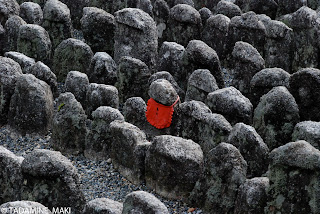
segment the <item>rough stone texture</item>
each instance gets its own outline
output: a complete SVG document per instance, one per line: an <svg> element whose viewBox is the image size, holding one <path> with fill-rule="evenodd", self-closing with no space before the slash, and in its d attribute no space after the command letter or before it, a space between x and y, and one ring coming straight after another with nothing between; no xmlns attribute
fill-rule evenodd
<svg viewBox="0 0 320 214"><path fill-rule="evenodd" d="M17 0L0 0L0 24L3 25L4 25L6 21L7 21L10 16L15 15L19 15L20 6L19 5L16 1Z"/></svg>
<svg viewBox="0 0 320 214"><path fill-rule="evenodd" d="M270 154L270 158L271 162L269 168L270 187L268 189L268 202L265 208L265 213L274 213L278 212L285 213L319 213L320 209L316 202L319 201L320 194L319 189L319 168L320 152L305 141L289 142L285 145L273 150Z"/></svg>
<svg viewBox="0 0 320 214"><path fill-rule="evenodd" d="M293 71L297 71L301 68L312 67L319 67L318 57L319 59L319 51L318 44L320 23L316 20L318 17L317 12L307 7L302 7L298 10L292 14L291 26L293 30L294 38L294 44L293 48L294 52L292 67Z"/></svg>
<svg viewBox="0 0 320 214"><path fill-rule="evenodd" d="M107 52L108 54L113 55L114 49L114 39L115 23L115 19L113 15L101 9L93 7L85 7L83 10L83 15L81 19L81 28L85 39L88 44L92 49L93 52L97 52L99 51L103 52Z"/></svg>
<svg viewBox="0 0 320 214"><path fill-rule="evenodd" d="M192 6L190 7L194 7L194 3L193 0L175 0L174 3L174 5L181 4L186 4Z"/></svg>
<svg viewBox="0 0 320 214"><path fill-rule="evenodd" d="M42 149L36 149L26 155L25 159L23 161L21 166L24 178L24 184L22 190L22 200L38 201L51 210L52 210L52 207L71 207L71 213L74 214L81 212L85 203L85 199L80 185L80 178L76 168L72 165L71 161L64 156L59 152Z"/></svg>
<svg viewBox="0 0 320 214"><path fill-rule="evenodd" d="M31 201L12 201L14 202L9 202L1 205L0 208L0 214L5 214L17 212L17 213L21 212L22 213L26 213L34 211L35 212L39 212L43 214L52 214L52 213L48 208L41 204L37 202Z"/></svg>
<svg viewBox="0 0 320 214"><path fill-rule="evenodd" d="M93 53L90 47L85 43L79 40L70 38L69 39L62 41L56 49L55 49L53 61L53 72L57 75L58 81L64 81L69 71L74 71L72 70L78 71L84 73L88 73L88 71L92 57L93 57Z"/></svg>
<svg viewBox="0 0 320 214"><path fill-rule="evenodd" d="M21 196L21 192L20 190L22 185L23 179L21 169L21 164L23 160L23 158L15 155L11 152L2 146L0 146L0 164L1 168L0 177L0 189L1 193L0 198L0 204L2 204L6 202L20 200ZM0 212L1 214L1 210L0 208Z"/></svg>
<svg viewBox="0 0 320 214"><path fill-rule="evenodd" d="M251 103L249 99L242 95L240 91L235 88L231 86L226 88L220 89L217 90L208 94L207 99L207 103L208 107L213 111L211 112L222 114L232 125L239 122L243 122L247 124L251 124L252 122L253 105Z"/></svg>
<svg viewBox="0 0 320 214"><path fill-rule="evenodd" d="M106 160L109 158L113 141L113 137L110 132L110 123L115 120L119 120L124 121L124 118L120 111L111 107L107 106L99 106L92 114L93 120L89 131L86 137L86 144L84 154L87 158L95 160Z"/></svg>
<svg viewBox="0 0 320 214"><path fill-rule="evenodd" d="M77 0L76 2L76 4L74 0L61 0L61 2L67 5L70 10L71 16L72 21L74 28L79 29L81 29L81 25L80 20L83 14L83 8L89 6L91 0Z"/></svg>
<svg viewBox="0 0 320 214"><path fill-rule="evenodd" d="M216 51L220 59L224 59L229 46L230 46L227 35L228 35L230 20L227 16L220 14L216 15L213 15L208 18L201 35L202 40L207 44L213 49Z"/></svg>
<svg viewBox="0 0 320 214"><path fill-rule="evenodd" d="M248 42L249 43L253 46L259 51L262 56L263 56L266 33L266 29L264 25L259 19L257 15L253 12L252 11L245 13L240 16L236 16L231 19L229 26L229 42L233 45L229 46L232 48L234 44L238 41Z"/></svg>
<svg viewBox="0 0 320 214"><path fill-rule="evenodd" d="M20 17L24 19L28 24L36 24L41 25L43 20L43 12L39 4L32 2L25 2L20 5Z"/></svg>
<svg viewBox="0 0 320 214"><path fill-rule="evenodd" d="M146 139L146 135L137 127L129 123L123 121L115 120L110 125L110 130L113 137L112 147L111 152L111 156L114 166L122 175L135 184L139 184L144 182L145 176L145 159L146 151L150 144Z"/></svg>
<svg viewBox="0 0 320 214"><path fill-rule="evenodd" d="M320 121L320 114L319 110L320 100L320 70L311 68L306 68L299 71L293 74L289 79L290 91L295 98L300 110L300 114L301 120L307 120Z"/></svg>
<svg viewBox="0 0 320 214"><path fill-rule="evenodd" d="M189 5L183 4L178 4L170 9L170 14L168 22L167 39L172 42L176 42L184 46L187 46L190 40L199 39L200 39L200 34L202 26L202 23L200 14L196 9Z"/></svg>
<svg viewBox="0 0 320 214"><path fill-rule="evenodd" d="M117 3L112 0L93 0L89 2L88 7L94 7L102 9L111 14L113 14L115 11L113 9L116 4L114 3Z"/></svg>
<svg viewBox="0 0 320 214"><path fill-rule="evenodd" d="M155 73L149 77L148 83L150 86L152 82L159 79L164 79L170 82L173 87L178 94L180 98L180 100L184 100L185 94L185 92L180 88L178 84L170 73L166 71L162 71Z"/></svg>
<svg viewBox="0 0 320 214"><path fill-rule="evenodd" d="M45 135L48 131L51 126L53 113L53 96L49 85L45 82L36 78L33 74L25 74L20 76L16 80L16 84L14 93L11 98L8 119L9 125L14 128L22 134L31 133L37 133Z"/></svg>
<svg viewBox="0 0 320 214"><path fill-rule="evenodd" d="M204 178L198 181L190 197L191 202L192 202L203 207L204 212L215 214L226 213L232 213L235 206L235 203L239 186L245 182L246 178L247 163L243 158L237 148L230 144L225 143L221 143L213 149L209 151L209 155L207 157L205 169L205 174Z"/></svg>
<svg viewBox="0 0 320 214"><path fill-rule="evenodd" d="M4 56L12 59L17 62L18 62L22 69L23 73L30 73L30 68L35 64L35 60L34 59L27 56L23 54L18 52L10 51L5 53Z"/></svg>
<svg viewBox="0 0 320 214"><path fill-rule="evenodd" d="M5 46L5 51L16 51L17 49L17 43L19 34L19 30L20 26L27 24L22 18L17 15L13 15L7 20L4 26L6 31L6 38L7 40Z"/></svg>
<svg viewBox="0 0 320 214"><path fill-rule="evenodd" d="M2 57L0 55L0 107L0 124L3 125L7 123L8 119L8 114L10 103L11 96L13 95L17 78L21 75L22 75L22 71L20 66L18 63L11 59L6 57Z"/></svg>
<svg viewBox="0 0 320 214"><path fill-rule="evenodd" d="M178 83L180 87L182 87L181 82L181 81L185 81L184 79L183 70L181 66L181 64L183 57L185 49L183 46L174 42L163 42L163 43L159 51L159 55L158 59L157 68L158 71L166 71L170 73Z"/></svg>
<svg viewBox="0 0 320 214"><path fill-rule="evenodd" d="M305 121L297 123L294 129L292 136L292 140L295 141L300 140L304 140L308 142L314 147L319 150L320 146L320 122L308 121Z"/></svg>
<svg viewBox="0 0 320 214"><path fill-rule="evenodd" d="M211 74L209 70L205 69L198 69L193 72L190 76L188 82L186 96L185 101L196 100L203 102L206 102L207 96L209 93L219 89L215 79L213 75Z"/></svg>
<svg viewBox="0 0 320 214"><path fill-rule="evenodd" d="M3 54L6 48L7 38L6 32L7 33L5 28L0 24L0 55L4 55Z"/></svg>
<svg viewBox="0 0 320 214"><path fill-rule="evenodd" d="M154 15L153 17L157 27L158 41L158 45L161 46L165 40L166 42L167 40L167 35L168 21L169 17L170 9L167 3L167 1L163 0L155 0L153 4L153 9L152 11Z"/></svg>
<svg viewBox="0 0 320 214"><path fill-rule="evenodd" d="M142 97L145 101L148 97L148 91L146 90L148 87L148 80L151 76L151 72L146 64L140 60L130 57L122 57L119 63L118 68L118 80L116 86L119 91L119 99L120 103L124 103L128 98L133 97L138 97L136 96Z"/></svg>
<svg viewBox="0 0 320 214"><path fill-rule="evenodd" d="M51 50L52 46L48 32L45 29L38 25L32 24L24 24L26 25L21 25L19 29L19 34L17 42L17 51L22 53L28 56L33 58L37 61L41 61L45 63L46 64L50 64L51 54Z"/></svg>
<svg viewBox="0 0 320 214"><path fill-rule="evenodd" d="M177 100L178 96L178 95L174 88L169 81L168 81L164 79L158 79L154 81L153 81L150 86L149 89L149 93L150 97L154 99L157 102L167 106L170 106Z"/></svg>
<svg viewBox="0 0 320 214"><path fill-rule="evenodd" d="M86 105L86 95L88 90L89 84L89 80L87 75L83 73L76 71L70 71L67 76L64 87L65 87L65 92L71 92L75 97L78 102L80 102L83 107Z"/></svg>
<svg viewBox="0 0 320 214"><path fill-rule="evenodd" d="M115 13L116 26L115 33L114 58L117 63L119 63L122 56L130 56L139 59L145 63L151 70L155 69L155 65L156 61L158 44L157 39L158 37L156 25L154 21L150 15L139 9L133 8L125 8Z"/></svg>
<svg viewBox="0 0 320 214"><path fill-rule="evenodd" d="M252 78L256 73L265 68L265 62L257 50L253 46L248 43L244 42L236 42L232 54L234 63L233 68L232 74L233 78L231 84L233 86L239 90L245 97L251 98L250 82Z"/></svg>
<svg viewBox="0 0 320 214"><path fill-rule="evenodd" d="M80 153L84 150L85 142L85 136L87 131L86 126L86 121L87 117L81 105L75 98L73 94L69 92L61 93L56 102L56 106L52 126L52 132L51 143L54 149L58 150L64 153L71 153L75 154Z"/></svg>
<svg viewBox="0 0 320 214"><path fill-rule="evenodd" d="M264 213L264 207L266 206L267 202L267 190L269 187L269 179L266 177L257 177L250 179L246 180L246 182L239 187L238 194L236 202L234 214L251 214Z"/></svg>
<svg viewBox="0 0 320 214"><path fill-rule="evenodd" d="M116 87L109 85L108 85L93 83L89 84L86 96L86 111L87 115L91 118L91 113L101 106L109 106L113 108L118 109L119 107L119 102L118 91Z"/></svg>
<svg viewBox="0 0 320 214"><path fill-rule="evenodd" d="M47 0L32 0L30 1L38 4L41 6L42 9L44 5ZM20 5L25 2L31 2L28 0L16 0L19 5L20 3Z"/></svg>
<svg viewBox="0 0 320 214"><path fill-rule="evenodd" d="M212 11L215 11L216 6L220 0L194 0L195 6L195 8L200 9L198 8L206 7ZM227 0L233 2L235 1L233 0Z"/></svg>
<svg viewBox="0 0 320 214"><path fill-rule="evenodd" d="M280 86L284 86L289 89L289 82L290 74L287 72L280 68L266 68L256 73L252 78L250 83L251 89L251 102L255 108L258 104L260 99L263 95L268 93L273 87Z"/></svg>
<svg viewBox="0 0 320 214"><path fill-rule="evenodd" d="M267 171L268 165L268 161L269 149L267 145L263 141L263 140L253 127L250 126L243 123L237 123L232 129L228 138L227 142L235 146L240 152L246 161L248 165L247 172L247 177L251 178L260 176Z"/></svg>
<svg viewBox="0 0 320 214"><path fill-rule="evenodd" d="M153 10L152 12L153 7L151 1L149 0L128 0L124 2L126 4L119 8L117 9L119 10L125 8L136 8L141 10L147 13L152 17L153 17ZM117 5L117 3L120 4L116 1L115 1ZM155 0L151 0L153 1Z"/></svg>
<svg viewBox="0 0 320 214"><path fill-rule="evenodd" d="M116 83L117 79L117 66L115 62L110 55L104 52L96 52L91 61L89 71L87 74L89 78L90 82L92 82L100 84L114 85Z"/></svg>
<svg viewBox="0 0 320 214"><path fill-rule="evenodd" d="M278 8L277 15L278 17L282 15L292 13L296 11L303 6L306 6L307 2L308 1L294 0L278 0Z"/></svg>
<svg viewBox="0 0 320 214"><path fill-rule="evenodd" d="M122 214L123 206L123 204L119 202L106 198L96 198L96 199L89 201L85 206L83 212L82 210L82 214Z"/></svg>
<svg viewBox="0 0 320 214"><path fill-rule="evenodd" d="M273 19L275 19L278 8L278 4L281 0L280 1L276 0L250 0L246 6L247 10L245 11L253 11L258 14L265 14Z"/></svg>
<svg viewBox="0 0 320 214"><path fill-rule="evenodd" d="M147 121L145 116L146 108L147 107L145 101L140 97L132 97L128 99L127 99L123 107L123 113L125 120L126 121L136 126L140 129L145 131L146 128L148 124L150 125ZM145 134L148 135L148 133Z"/></svg>
<svg viewBox="0 0 320 214"><path fill-rule="evenodd" d="M209 19L212 14L211 10L205 7L203 7L198 11L201 17L203 27L204 26L205 26L207 19Z"/></svg>
<svg viewBox="0 0 320 214"><path fill-rule="evenodd" d="M294 98L286 88L282 86L277 86L279 87L275 87L261 98L259 103L254 112L253 125L257 131L271 150L285 144L291 140L291 135L295 125L300 120L299 113L299 109L297 104Z"/></svg>
<svg viewBox="0 0 320 214"><path fill-rule="evenodd" d="M72 22L69 8L59 0L48 0L45 5L43 11L44 15L44 19L43 26L48 32L50 36L52 42L53 50L57 49L56 48L62 41L71 37L73 29L72 28Z"/></svg>
<svg viewBox="0 0 320 214"><path fill-rule="evenodd" d="M175 127L177 129L176 133L180 133L177 135L187 139L191 139L200 145L205 155L213 148L220 143L225 141L230 132L232 128L230 124L222 115L218 114L213 114L209 108L203 103L199 101L188 101L180 104L176 110L177 114L177 119L178 121Z"/></svg>
<svg viewBox="0 0 320 214"><path fill-rule="evenodd" d="M183 58L183 62L184 74L186 79L184 79L185 83L184 87L186 88L187 82L189 78L193 71L197 69L208 69L215 78L220 89L224 87L223 74L222 72L219 58L216 52L204 42L199 40L192 40L192 42L191 40L186 48Z"/></svg>
<svg viewBox="0 0 320 214"><path fill-rule="evenodd" d="M272 68L273 67L278 67L283 69L291 73L292 66L293 54L294 51L293 46L293 30L286 25L282 22L274 20L271 20L265 23L267 35L266 39L264 56L266 67Z"/></svg>
<svg viewBox="0 0 320 214"><path fill-rule="evenodd" d="M200 146L191 140L187 140L182 138L169 135L162 135L154 138L152 143L148 150L147 149L145 165L146 164L145 172L146 178L146 185L154 190L159 194L165 197L170 198L186 200L189 194L197 181L201 176L203 172L203 153Z"/></svg>
<svg viewBox="0 0 320 214"><path fill-rule="evenodd" d="M223 0L219 1L216 7L215 13L218 14L222 14L230 18L230 19L234 17L235 16L241 16L242 12L239 6L235 4L234 3L229 1L228 1Z"/></svg>
<svg viewBox="0 0 320 214"><path fill-rule="evenodd" d="M47 83L50 87L53 94L53 95L55 99L58 95L57 79L56 76L51 70L48 66L43 63L39 61L33 65L29 70L29 73L32 74L39 79Z"/></svg>
<svg viewBox="0 0 320 214"><path fill-rule="evenodd" d="M166 206L158 199L153 195L147 192L141 191L136 191L127 195L123 204L123 209L122 214L140 213L143 214L169 214L169 212Z"/></svg>

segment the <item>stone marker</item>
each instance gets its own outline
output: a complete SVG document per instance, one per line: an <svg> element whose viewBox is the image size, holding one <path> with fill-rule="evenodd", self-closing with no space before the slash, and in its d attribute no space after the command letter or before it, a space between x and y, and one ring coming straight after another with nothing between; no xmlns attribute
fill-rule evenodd
<svg viewBox="0 0 320 214"><path fill-rule="evenodd" d="M85 138L87 130L86 125L86 121L87 117L80 103L75 98L73 94L69 92L60 94L56 102L56 106L52 126L52 131L51 144L53 148L62 152L65 154L71 153L72 154L78 154L83 152L85 145Z"/></svg>
<svg viewBox="0 0 320 214"><path fill-rule="evenodd" d="M143 191L136 191L127 195L124 201L122 214L129 214L133 213L146 214L169 214L169 212L165 205L158 199L153 195L147 192Z"/></svg>
<svg viewBox="0 0 320 214"><path fill-rule="evenodd" d="M90 82L92 82L100 84L113 85L116 83L117 79L117 66L115 62L110 55L104 52L96 52L91 61L89 71L87 74L89 78Z"/></svg>
<svg viewBox="0 0 320 214"><path fill-rule="evenodd" d="M268 161L269 149L267 145L265 144L263 140L253 127L242 123L235 124L228 137L227 142L235 146L240 152L246 161L248 166L247 171L247 177L249 178L258 177L262 175L267 171L268 165Z"/></svg>
<svg viewBox="0 0 320 214"><path fill-rule="evenodd" d="M114 52L114 39L115 23L115 19L113 15L101 9L93 7L85 7L83 10L83 15L81 19L81 28L85 39L88 44L91 48L94 53L99 51L102 52L106 52L112 56Z"/></svg>
<svg viewBox="0 0 320 214"><path fill-rule="evenodd" d="M85 43L77 39L69 38L69 39L62 41L56 49L55 49L53 61L53 71L57 76L59 82L64 82L67 75L70 71L78 71L82 73L88 73L88 71L93 53L90 47Z"/></svg>
<svg viewBox="0 0 320 214"><path fill-rule="evenodd" d="M191 140L187 140L182 138L169 135L162 135L154 138L152 144L148 149L146 155L146 166L145 170L146 180L146 185L154 190L159 194L167 198L187 200L189 194L192 190L197 180L201 177L203 170L203 153L200 146Z"/></svg>
<svg viewBox="0 0 320 214"><path fill-rule="evenodd" d="M20 17L24 19L28 24L36 24L41 25L43 20L43 12L39 4L32 2L25 2L20 5Z"/></svg>
<svg viewBox="0 0 320 214"><path fill-rule="evenodd" d="M119 202L106 198L97 198L95 199L90 201L86 203L86 204L83 211L82 210L82 214L122 214L123 206L123 204Z"/></svg>
<svg viewBox="0 0 320 214"><path fill-rule="evenodd" d="M1 102L0 103L0 124L3 125L7 123L8 121L8 115L10 103L11 96L13 95L15 88L17 78L21 75L22 75L22 71L20 66L18 63L11 59L6 57L1 57L0 55L0 86L1 84L0 91L1 89L0 98Z"/></svg>
<svg viewBox="0 0 320 214"><path fill-rule="evenodd" d="M290 91L294 97L299 107L301 120L307 120L320 121L320 114L319 110L320 100L319 90L320 86L320 70L313 68L306 68L300 70L292 75L289 80Z"/></svg>
<svg viewBox="0 0 320 214"><path fill-rule="evenodd" d="M253 106L248 98L242 95L240 91L235 88L231 86L223 89L219 89L208 94L206 102L209 108L215 113L222 114L232 125L238 122L242 122L247 124L251 124L252 122Z"/></svg>
<svg viewBox="0 0 320 214"><path fill-rule="evenodd" d="M110 125L110 130L113 137L112 147L111 152L111 157L115 168L125 177L130 181L135 184L139 184L145 181L145 158L147 147L149 147L151 143L147 141L144 133L140 129L133 125L129 123L123 121L115 120Z"/></svg>
<svg viewBox="0 0 320 214"><path fill-rule="evenodd" d="M158 36L155 22L150 15L139 9L133 8L125 8L115 13L116 26L115 31L114 60L119 63L122 56L128 56L136 58L147 64L148 67L152 70L154 70L156 61L158 44L157 40Z"/></svg>
<svg viewBox="0 0 320 214"><path fill-rule="evenodd" d="M292 136L292 140L295 141L300 140L304 140L311 144L311 145L317 149L320 149L320 122L308 121L305 121L297 123L294 129Z"/></svg>
<svg viewBox="0 0 320 214"><path fill-rule="evenodd" d="M22 53L30 57L35 59L37 61L41 61L45 63L50 65L52 44L48 33L44 28L38 25L32 24L24 24L26 25L21 25L19 29L19 34L17 44L17 51Z"/></svg>
<svg viewBox="0 0 320 214"><path fill-rule="evenodd" d="M269 187L269 179L266 177L256 177L251 179L247 179L245 183L240 186L239 189L234 212L236 214L247 214L264 213L264 207L266 206L267 202L267 190Z"/></svg>
<svg viewBox="0 0 320 214"><path fill-rule="evenodd" d="M86 96L88 89L89 85L89 81L88 76L84 73L83 73L76 71L70 71L67 76L64 87L65 87L65 92L71 92L75 97L78 102L80 102L83 107L85 107L86 103Z"/></svg>
<svg viewBox="0 0 320 214"><path fill-rule="evenodd" d="M21 66L23 73L30 73L30 71L31 67L35 64L35 60L34 59L27 56L23 54L18 52L10 51L5 53L4 56L12 59L19 63L20 67Z"/></svg>
<svg viewBox="0 0 320 214"><path fill-rule="evenodd" d="M23 178L21 168L21 164L24 158L23 157L19 157L14 154L13 153L2 146L0 146L0 164L2 171L1 169L0 176L0 182L1 180L0 187L1 194L0 197L0 204L2 204L6 202L20 200L21 198L21 187L23 182ZM2 214L1 211L2 206L0 206L0 213Z"/></svg>
<svg viewBox="0 0 320 214"><path fill-rule="evenodd" d="M246 174L247 164L236 147L230 144L225 143L221 143L213 149L209 151L209 155L207 156L204 177L199 181L197 183L193 191L190 196L191 203L203 207L203 210L208 213L233 213L234 208L239 187L246 181Z"/></svg>
<svg viewBox="0 0 320 214"><path fill-rule="evenodd" d="M69 8L59 0L48 0L45 5L43 10L44 16L44 21L42 26L47 30L50 36L52 43L53 50L55 50L57 47L62 41L71 37L73 33L72 22Z"/></svg>
<svg viewBox="0 0 320 214"><path fill-rule="evenodd" d="M23 135L27 133L38 133L44 135L46 135L51 126L53 114L53 96L49 85L45 82L36 78L33 74L25 74L20 76L16 80L16 84L14 93L11 98L10 102L10 106L8 120L10 126L14 128L18 131Z"/></svg>
<svg viewBox="0 0 320 214"><path fill-rule="evenodd" d="M261 97L260 102L256 108L254 112L253 122L253 126L263 139L264 141L271 150L285 144L291 140L291 136L294 128L296 124L300 121L299 113L299 109L297 104L294 98L286 88L282 86L274 87L274 88L266 94Z"/></svg>
<svg viewBox="0 0 320 214"><path fill-rule="evenodd" d="M19 34L19 30L20 26L27 24L22 18L17 15L13 15L7 20L4 26L6 31L6 40L7 40L5 44L3 44L4 46L4 50L7 51L17 51L17 43Z"/></svg>
<svg viewBox="0 0 320 214"><path fill-rule="evenodd" d="M93 110L92 116L93 120L90 128L86 136L86 144L84 154L87 158L95 160L106 160L110 157L111 149L113 141L113 137L110 131L110 123L115 120L119 120L124 121L124 118L120 111L111 107L107 106L99 106L94 112Z"/></svg>
<svg viewBox="0 0 320 214"><path fill-rule="evenodd" d="M0 0L0 24L3 25L4 25L6 21L7 21L10 16L15 15L19 15L20 7L16 0Z"/></svg>
<svg viewBox="0 0 320 214"><path fill-rule="evenodd" d="M172 42L176 42L184 46L188 45L189 41L196 39L200 39L200 34L202 26L202 23L200 14L196 9L189 5L185 4L179 4L177 5L176 5L170 9L170 14L168 24L167 37L168 41Z"/></svg>
<svg viewBox="0 0 320 214"><path fill-rule="evenodd" d="M270 154L270 163L268 177L270 180L270 186L267 192L268 197L267 204L265 208L265 213L273 213L277 212L286 213L288 212L293 213L319 213L320 209L315 202L319 200L320 195L318 189L320 152L312 146L307 141L297 141L288 143L273 150Z"/></svg>
<svg viewBox="0 0 320 214"><path fill-rule="evenodd" d="M76 214L81 212L86 202L80 185L80 177L76 168L72 165L71 161L64 156L59 152L42 149L36 149L27 154L21 165L24 178L22 190L22 200L38 201L51 210L54 207L70 207L70 213Z"/></svg>
<svg viewBox="0 0 320 214"><path fill-rule="evenodd" d="M289 88L289 82L290 74L282 69L280 68L265 68L267 69L263 69L255 74L252 78L250 83L251 91L251 102L255 108L258 104L260 99L263 95L268 93L273 87L282 86Z"/></svg>

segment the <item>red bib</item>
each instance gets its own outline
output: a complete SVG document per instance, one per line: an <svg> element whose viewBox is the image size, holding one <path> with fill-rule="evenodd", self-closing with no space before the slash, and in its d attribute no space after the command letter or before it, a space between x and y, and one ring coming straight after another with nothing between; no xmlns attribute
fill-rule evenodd
<svg viewBox="0 0 320 214"><path fill-rule="evenodd" d="M148 99L146 115L147 120L150 124L158 129L162 129L166 128L170 126L172 121L172 117L174 110L174 106L179 100L179 95L177 99L171 106L166 106L156 102L153 98Z"/></svg>

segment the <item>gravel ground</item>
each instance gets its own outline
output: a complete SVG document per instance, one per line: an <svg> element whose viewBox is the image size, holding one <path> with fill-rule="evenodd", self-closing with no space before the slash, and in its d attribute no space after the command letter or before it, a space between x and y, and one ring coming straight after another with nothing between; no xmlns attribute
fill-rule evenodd
<svg viewBox="0 0 320 214"><path fill-rule="evenodd" d="M153 194L165 204L168 208L170 213L178 213L185 214L189 213L196 214L200 214L203 212L198 209L192 212L188 212L189 208L184 202L172 200L167 200L156 194L150 189L143 185L139 186L133 185L116 171L110 161L94 161L86 159L84 156L67 156L78 170L80 176L84 194L88 201L97 198L104 197L118 201L123 202L125 196L133 191L141 190L149 192ZM6 127L0 127L0 145L3 146L19 156L24 156L34 149L46 149L53 150L50 145L50 133L46 136L38 137L40 136L32 136L28 135L24 137L20 137L15 134Z"/></svg>

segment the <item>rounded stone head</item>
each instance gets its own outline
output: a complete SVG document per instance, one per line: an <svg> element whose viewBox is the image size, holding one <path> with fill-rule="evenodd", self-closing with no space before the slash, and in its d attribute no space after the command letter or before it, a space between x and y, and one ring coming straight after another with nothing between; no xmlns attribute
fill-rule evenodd
<svg viewBox="0 0 320 214"><path fill-rule="evenodd" d="M176 91L169 81L168 81L164 79L158 79L154 81L153 81L150 86L149 89L149 96L155 100L155 101L164 105L169 106L171 105L177 100L178 96L177 92Z"/></svg>

